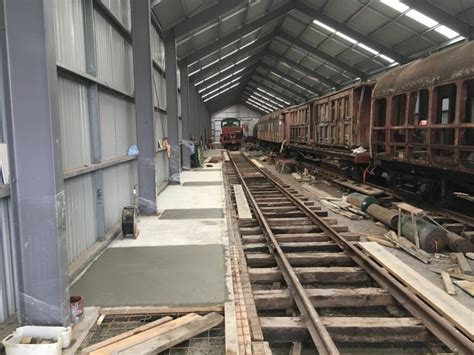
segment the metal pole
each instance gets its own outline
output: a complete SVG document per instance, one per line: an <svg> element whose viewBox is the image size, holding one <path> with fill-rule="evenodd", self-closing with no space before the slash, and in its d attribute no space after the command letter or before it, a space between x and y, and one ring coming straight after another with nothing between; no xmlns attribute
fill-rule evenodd
<svg viewBox="0 0 474 355"><path fill-rule="evenodd" d="M65 198L62 159L60 145L60 123L57 98L57 79L52 4L50 0L25 1L11 0L4 0L1 19L5 21L2 43L7 135L11 173L12 228L15 236L15 254L17 270L18 304L18 319L21 324L66 325L70 324L69 285L66 238L65 233Z"/></svg>
<svg viewBox="0 0 474 355"><path fill-rule="evenodd" d="M151 13L149 0L133 0L131 4L132 22L133 62L135 89L135 105L137 128L137 142L139 150L138 163L139 189L139 209L142 214L147 215L155 214L157 210L156 199L157 192L156 191L155 139L153 95L153 72L151 54L151 36L150 32L151 20Z"/></svg>

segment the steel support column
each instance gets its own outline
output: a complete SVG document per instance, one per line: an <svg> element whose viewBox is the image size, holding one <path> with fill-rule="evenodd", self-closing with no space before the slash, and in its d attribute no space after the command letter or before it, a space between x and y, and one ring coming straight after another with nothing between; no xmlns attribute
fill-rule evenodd
<svg viewBox="0 0 474 355"><path fill-rule="evenodd" d="M171 155L169 161L169 178L170 183L180 184L180 149L179 134L178 111L178 104L177 97L178 93L177 86L177 73L176 50L176 44L174 31L170 31L164 40L165 42L165 59L167 108L168 128L168 140L171 147Z"/></svg>
<svg viewBox="0 0 474 355"><path fill-rule="evenodd" d="M17 281L17 312L20 324L65 325L70 324L67 250L65 231L65 197L62 159L60 145L59 112L57 98L57 77L55 52L53 8L51 0L22 1L16 0L4 0L1 15L3 32L2 43L6 121L7 126L9 155L11 170L11 187L14 240Z"/></svg>
<svg viewBox="0 0 474 355"><path fill-rule="evenodd" d="M190 86L188 75L188 70L186 66L180 67L180 75L181 97L181 110L182 132L182 137L185 141L190 139L190 128L189 105L189 84Z"/></svg>
<svg viewBox="0 0 474 355"><path fill-rule="evenodd" d="M101 131L98 87L97 83L90 83L88 89L88 107L90 124L91 155L93 164L98 164L102 162ZM85 46L86 62L86 69L87 73L93 76L97 76L96 53L95 46L94 25L94 15L93 0L83 0L84 27ZM103 197L103 172L101 168L92 173L93 182L93 186L95 193L96 215L96 225L97 237L99 241L105 240L105 209Z"/></svg>
<svg viewBox="0 0 474 355"><path fill-rule="evenodd" d="M156 202L156 194L157 196L155 177L156 178L154 120L153 91L153 85L152 81L153 75L150 34L151 24L151 16L149 0L135 0L131 2L133 54L133 67L135 87L135 105L137 128L137 142L139 150L138 163L139 191L139 208L141 213L147 215L155 214L157 209Z"/></svg>

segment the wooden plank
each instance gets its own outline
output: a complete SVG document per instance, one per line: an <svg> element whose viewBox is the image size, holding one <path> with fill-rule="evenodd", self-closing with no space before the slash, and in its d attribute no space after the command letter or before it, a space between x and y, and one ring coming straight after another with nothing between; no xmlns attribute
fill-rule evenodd
<svg viewBox="0 0 474 355"><path fill-rule="evenodd" d="M179 318L154 327L150 329L143 331L110 344L106 346L89 353L91 355L108 355L116 353L130 348L136 345L144 342L179 326L201 318L203 318L195 313L191 313Z"/></svg>
<svg viewBox="0 0 474 355"><path fill-rule="evenodd" d="M474 297L474 282L465 280L459 280L461 281L455 280L454 283L459 287L466 292L472 297Z"/></svg>
<svg viewBox="0 0 474 355"><path fill-rule="evenodd" d="M256 166L259 168L261 168L261 169L265 167L259 162L255 159L251 159L251 162Z"/></svg>
<svg viewBox="0 0 474 355"><path fill-rule="evenodd" d="M131 347L118 353L120 355L151 354L155 354L170 348L173 346L191 338L220 324L224 321L224 317L217 313L212 313L176 327L160 334L144 342Z"/></svg>
<svg viewBox="0 0 474 355"><path fill-rule="evenodd" d="M361 184L357 184L346 181L339 180L335 179L334 182L340 185L347 187L364 194L371 196L379 195L384 193L384 191L376 188L371 187L367 185Z"/></svg>
<svg viewBox="0 0 474 355"><path fill-rule="evenodd" d="M339 343L406 343L410 342L423 343L430 339L430 334L419 320L412 318L374 317L322 317L321 321L327 329L333 340ZM282 342L305 341L310 340L310 336L304 321L299 317L260 317L265 339L270 342Z"/></svg>
<svg viewBox="0 0 474 355"><path fill-rule="evenodd" d="M62 350L62 355L75 355L90 330L94 325L96 321L99 316L99 307L84 307L84 319L79 323L74 325L72 329L72 333L71 338L72 340L71 345L67 348Z"/></svg>
<svg viewBox="0 0 474 355"><path fill-rule="evenodd" d="M345 253L339 252L335 253L335 252L328 253L322 252L306 252L302 253L285 253L288 260L293 267L312 266L353 266L354 264L350 256ZM247 265L251 267L273 267L277 266L276 261L273 255L265 253L249 253L247 256Z"/></svg>
<svg viewBox="0 0 474 355"><path fill-rule="evenodd" d="M455 256L456 258L460 269L463 274L473 276L474 274L474 273L472 269L469 264L469 263L465 257L462 253L455 253Z"/></svg>
<svg viewBox="0 0 474 355"><path fill-rule="evenodd" d="M356 307L385 306L396 303L386 290L379 288L318 288L316 289L306 289L306 293L315 307L347 307L351 308ZM260 310L291 309L294 305L293 299L288 289L279 289L277 290L254 290L254 298L256 306Z"/></svg>
<svg viewBox="0 0 474 355"><path fill-rule="evenodd" d="M234 194L237 205L238 214L239 220L247 220L252 219L252 214L245 194L241 185L239 184L234 184L233 186Z"/></svg>
<svg viewBox="0 0 474 355"><path fill-rule="evenodd" d="M224 161L226 162L230 162L230 159L228 153L224 151L223 153L224 157Z"/></svg>
<svg viewBox="0 0 474 355"><path fill-rule="evenodd" d="M434 308L447 319L449 319L456 327L467 335L472 340L474 340L474 322L471 321L474 319L474 312L455 299L446 295L442 290L403 262L376 243L372 242L364 242L359 244L368 254L384 266L387 271L388 271Z"/></svg>
<svg viewBox="0 0 474 355"><path fill-rule="evenodd" d="M100 314L109 315L148 315L157 314L164 315L183 314L192 313L201 314L205 314L213 312L223 312L224 308L222 304L216 304L218 305L200 306L176 307L157 306L155 307L143 307L139 306L135 307L108 307L100 309Z"/></svg>
<svg viewBox="0 0 474 355"><path fill-rule="evenodd" d="M302 343L300 342L293 342L292 347L291 345L290 355L301 355L302 353Z"/></svg>
<svg viewBox="0 0 474 355"><path fill-rule="evenodd" d="M456 293L455 289L449 274L448 273L443 271L442 273L441 271L441 275L445 288L446 292L451 295L455 295Z"/></svg>
<svg viewBox="0 0 474 355"><path fill-rule="evenodd" d="M407 212L409 212L415 215L416 216L422 215L426 212L424 210L417 208L407 203L403 202L396 202L398 203L394 203L394 205L403 210Z"/></svg>
<svg viewBox="0 0 474 355"><path fill-rule="evenodd" d="M98 343L92 345L86 348L82 349L81 354L95 354L95 351L117 342L124 339L137 334L153 328L171 321L174 319L171 317L167 316L134 329L120 334L114 337L110 338Z"/></svg>

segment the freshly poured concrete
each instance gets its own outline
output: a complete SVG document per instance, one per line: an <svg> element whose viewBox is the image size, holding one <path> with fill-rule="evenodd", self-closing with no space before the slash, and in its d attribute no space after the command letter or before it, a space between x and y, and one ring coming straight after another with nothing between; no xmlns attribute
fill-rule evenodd
<svg viewBox="0 0 474 355"><path fill-rule="evenodd" d="M222 245L187 246L112 248L106 251L89 269L79 281L74 284L71 290L71 295L81 295L85 300L86 306L106 306L201 305L222 303L224 299L224 258Z"/></svg>
<svg viewBox="0 0 474 355"><path fill-rule="evenodd" d="M157 198L158 216L140 216L138 224L139 234L138 239L123 239L114 241L105 252L72 287L71 294L83 296L87 305L113 306L136 306L140 305L159 306L179 306L223 303L226 294L224 276L224 255L223 242L227 229L224 214L224 192L222 180L221 164L213 164L213 168L204 168L197 171L184 171L181 175L181 185L169 185Z"/></svg>

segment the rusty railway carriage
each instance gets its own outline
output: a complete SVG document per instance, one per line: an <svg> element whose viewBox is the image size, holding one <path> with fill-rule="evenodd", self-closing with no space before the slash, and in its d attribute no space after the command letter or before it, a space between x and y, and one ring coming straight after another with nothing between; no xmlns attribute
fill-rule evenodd
<svg viewBox="0 0 474 355"><path fill-rule="evenodd" d="M376 164L383 167L382 171L388 173L389 185L398 186L416 185L414 189L420 192L448 194L445 190L462 189L474 194L474 42L469 42L421 60L396 68L378 80L372 95L371 154Z"/></svg>
<svg viewBox="0 0 474 355"><path fill-rule="evenodd" d="M280 143L285 140L289 149L298 152L324 166L340 170L355 177L362 178L370 171L372 178L386 181L387 185L422 195L426 198L432 196L450 196L451 191L460 191L474 194L474 42L471 41L394 69L375 81L358 84L313 100L306 103L262 116L257 126L258 140L275 143ZM367 152L355 154L351 150L362 146Z"/></svg>

